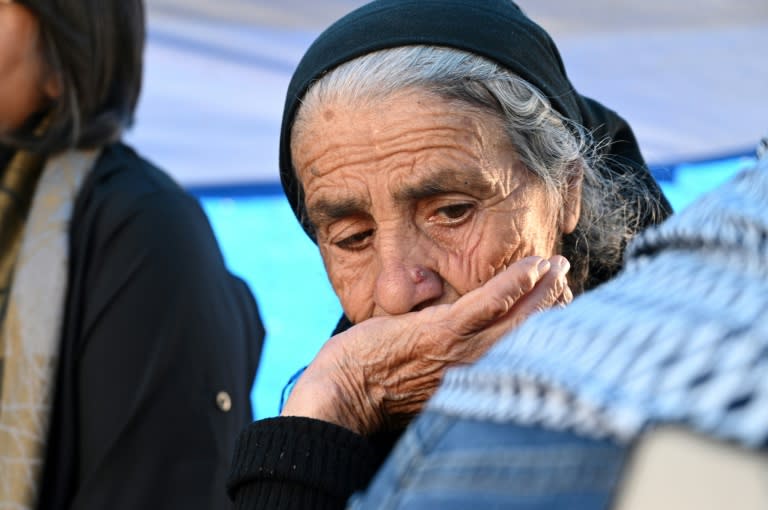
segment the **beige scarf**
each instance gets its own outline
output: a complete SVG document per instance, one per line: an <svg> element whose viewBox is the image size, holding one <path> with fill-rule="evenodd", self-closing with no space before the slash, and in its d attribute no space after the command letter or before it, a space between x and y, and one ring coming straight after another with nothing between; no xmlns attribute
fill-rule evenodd
<svg viewBox="0 0 768 510"><path fill-rule="evenodd" d="M10 281L10 294L0 299L0 309L5 308L0 330L0 508L29 509L34 508L43 465L66 294L69 250L69 226L77 193L98 156L99 151L70 151L48 160L38 180L31 173L36 171L34 158L25 153L18 153L4 173L4 178L17 174L25 182L32 182L33 196L27 221L0 223L4 231L18 233L8 237L2 236L0 267L7 269L0 273L0 285L6 287Z"/></svg>

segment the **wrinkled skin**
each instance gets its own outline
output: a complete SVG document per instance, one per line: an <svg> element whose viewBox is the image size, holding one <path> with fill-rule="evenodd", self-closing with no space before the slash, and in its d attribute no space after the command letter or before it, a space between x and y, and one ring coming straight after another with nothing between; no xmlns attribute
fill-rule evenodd
<svg viewBox="0 0 768 510"><path fill-rule="evenodd" d="M402 426L418 412L437 386L446 367L476 360L499 338L534 312L572 299L566 278L569 262L556 255L561 234L574 230L580 213L580 182L572 183L562 197L550 197L541 182L521 164L503 129L502 122L490 113L413 89L359 104L333 103L298 119L292 143L294 164L305 191L306 206L329 277L347 315L357 326L329 340L298 382L282 414L320 418L366 435L390 426Z"/></svg>
<svg viewBox="0 0 768 510"><path fill-rule="evenodd" d="M48 99L58 95L58 84L56 79L48 75L42 49L39 24L31 11L19 4L0 0L0 134L6 135L20 128L31 115L43 109Z"/></svg>

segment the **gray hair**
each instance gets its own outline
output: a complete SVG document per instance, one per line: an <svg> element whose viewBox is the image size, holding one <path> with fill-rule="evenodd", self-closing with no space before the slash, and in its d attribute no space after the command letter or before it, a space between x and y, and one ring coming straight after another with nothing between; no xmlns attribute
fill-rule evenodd
<svg viewBox="0 0 768 510"><path fill-rule="evenodd" d="M641 227L641 203L655 200L638 173L614 171L600 155L600 147L610 141L595 141L585 128L565 118L553 109L546 97L532 85L492 61L464 51L451 48L424 46L406 46L371 53L346 63L325 75L311 87L303 99L294 126L293 137L306 119L324 103L341 98L346 102L364 101L385 97L404 89L417 88L490 111L502 119L511 142L524 165L544 183L551 200L561 208L563 194L572 179L579 174L583 174L581 215L574 232L563 236L560 249L562 254L571 261L570 284L576 293L591 288L613 276L621 267L624 248Z"/></svg>

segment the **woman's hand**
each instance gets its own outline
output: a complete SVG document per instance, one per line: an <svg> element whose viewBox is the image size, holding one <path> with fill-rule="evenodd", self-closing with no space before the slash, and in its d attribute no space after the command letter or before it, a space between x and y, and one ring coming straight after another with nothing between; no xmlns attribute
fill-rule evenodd
<svg viewBox="0 0 768 510"><path fill-rule="evenodd" d="M324 346L296 384L282 412L282 416L304 416L323 420L343 426L359 434L368 435L383 429L403 427L419 412L438 387L446 368L477 360L501 337L536 312L558 304L568 304L573 297L565 278L570 265L562 256L555 256L548 260L537 257L529 257L515 263L480 287L466 294L452 304L436 305L420 311L396 316L371 318L330 339Z"/></svg>

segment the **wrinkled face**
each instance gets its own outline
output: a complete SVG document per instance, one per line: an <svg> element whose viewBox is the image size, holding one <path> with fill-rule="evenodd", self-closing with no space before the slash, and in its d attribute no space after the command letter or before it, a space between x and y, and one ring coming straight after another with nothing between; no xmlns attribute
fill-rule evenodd
<svg viewBox="0 0 768 510"><path fill-rule="evenodd" d="M5 0L0 0L0 134L7 134L21 127L31 115L41 110L45 102L46 95L50 95L53 83L45 84L45 65L41 46L39 25L34 15L25 6Z"/></svg>
<svg viewBox="0 0 768 510"><path fill-rule="evenodd" d="M381 100L352 105L342 102L324 105L309 117L301 117L294 131L292 145L294 166L305 191L307 214L316 228L317 240L330 280L348 317L356 324L373 316L402 314L436 304L450 303L479 286L509 264L529 255L550 256L555 254L561 234L574 229L578 216L578 205L562 208L559 200L548 195L540 181L521 164L504 131L502 121L490 113L419 91L403 91Z"/></svg>

